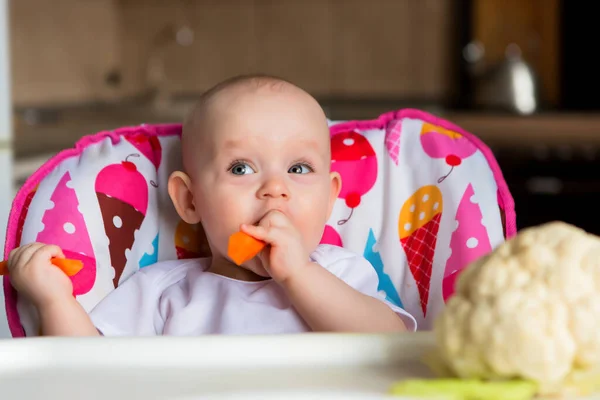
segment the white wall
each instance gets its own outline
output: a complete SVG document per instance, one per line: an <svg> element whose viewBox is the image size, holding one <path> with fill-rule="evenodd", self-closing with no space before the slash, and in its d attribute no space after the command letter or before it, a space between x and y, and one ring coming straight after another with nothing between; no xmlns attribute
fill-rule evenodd
<svg viewBox="0 0 600 400"><path fill-rule="evenodd" d="M8 24L8 0L0 0L0 244L1 248L0 255L1 260L3 257L3 251L5 239L5 230L13 194L12 163L12 150L11 146L12 130L11 116L12 112L10 86ZM6 317L4 303L3 290L0 289L0 338L10 337Z"/></svg>

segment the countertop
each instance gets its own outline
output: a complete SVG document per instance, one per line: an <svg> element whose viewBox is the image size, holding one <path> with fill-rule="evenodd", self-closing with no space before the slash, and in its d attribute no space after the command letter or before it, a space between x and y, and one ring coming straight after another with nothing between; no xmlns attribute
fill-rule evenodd
<svg viewBox="0 0 600 400"><path fill-rule="evenodd" d="M147 107L127 105L117 106L104 106L75 108L56 112L19 113L15 116L13 147L16 159L33 157L55 152L70 147L83 136L105 130L144 123L167 123L180 122L191 105L185 103L167 110L158 110ZM529 116L520 116L504 114L444 111L432 109L433 113L451 121L479 137L490 146L512 147L516 146L557 145L596 146L600 145L600 114L546 113ZM347 105L336 109L325 107L331 119L338 120L375 118L381 113L394 108L383 108L386 106L357 106Z"/></svg>

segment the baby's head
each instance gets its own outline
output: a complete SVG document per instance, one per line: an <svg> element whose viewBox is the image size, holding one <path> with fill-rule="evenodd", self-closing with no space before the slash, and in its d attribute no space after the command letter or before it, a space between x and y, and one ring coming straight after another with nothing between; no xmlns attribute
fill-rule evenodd
<svg viewBox="0 0 600 400"><path fill-rule="evenodd" d="M303 90L284 80L267 76L241 76L222 82L205 93L184 123L182 138L184 172L174 172L169 181L169 193L181 218L192 225L201 221L214 258L225 258L229 236L239 230L241 224L255 224L269 211L278 210L287 215L302 235L305 247L311 252L318 245L341 186L340 176L330 171L330 140L328 124L323 111L315 99ZM266 274L256 258L244 266L260 275Z"/></svg>

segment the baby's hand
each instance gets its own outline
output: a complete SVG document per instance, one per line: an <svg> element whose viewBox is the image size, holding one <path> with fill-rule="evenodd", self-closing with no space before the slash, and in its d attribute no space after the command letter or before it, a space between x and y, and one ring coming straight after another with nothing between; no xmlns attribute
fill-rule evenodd
<svg viewBox="0 0 600 400"><path fill-rule="evenodd" d="M28 297L38 309L42 306L50 304L72 296L73 288L70 278L61 270L51 263L51 259L55 257L64 258L64 255L59 247L52 245L46 245L38 243L33 243L13 250L9 255L8 266L11 282L18 292Z"/></svg>
<svg viewBox="0 0 600 400"><path fill-rule="evenodd" d="M309 255L304 246L300 233L293 225L287 216L279 211L273 210L266 214L261 220L257 226L247 225L242 225L241 230L252 236L269 244L261 252L259 256L266 270L275 281L282 284L309 262Z"/></svg>

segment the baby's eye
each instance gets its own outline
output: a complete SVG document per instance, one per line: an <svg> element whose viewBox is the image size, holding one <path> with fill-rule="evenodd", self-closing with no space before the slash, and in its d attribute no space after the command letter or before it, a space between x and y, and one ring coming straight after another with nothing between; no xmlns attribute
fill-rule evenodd
<svg viewBox="0 0 600 400"><path fill-rule="evenodd" d="M295 174L305 174L313 172L313 168L306 164L294 164L288 171L288 173Z"/></svg>
<svg viewBox="0 0 600 400"><path fill-rule="evenodd" d="M243 162L239 162L232 165L229 170L232 174L237 175L242 175L251 174L255 173L254 169L246 163Z"/></svg>

